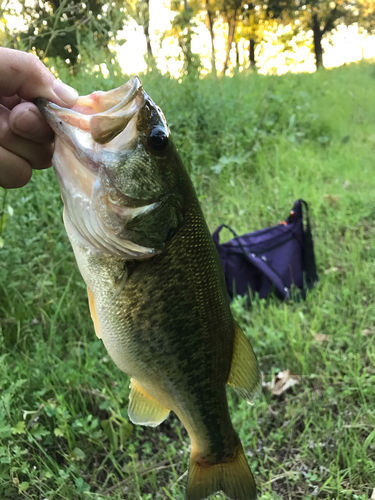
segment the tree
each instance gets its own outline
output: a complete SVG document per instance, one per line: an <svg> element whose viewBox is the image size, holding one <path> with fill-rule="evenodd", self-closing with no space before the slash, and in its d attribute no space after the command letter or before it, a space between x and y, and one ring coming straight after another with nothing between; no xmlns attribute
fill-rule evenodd
<svg viewBox="0 0 375 500"><path fill-rule="evenodd" d="M230 55L230 51L232 47L234 41L237 22L238 17L240 9L243 4L243 0L222 0L220 3L220 12L223 18L228 25L228 29L226 49L226 55L223 70L223 76L228 68Z"/></svg>
<svg viewBox="0 0 375 500"><path fill-rule="evenodd" d="M249 64L252 69L256 64L255 55L255 51L256 45L262 42L264 30L268 27L267 15L265 7L263 3L248 2L243 5L239 15L238 26L236 34L237 41L242 38L249 41Z"/></svg>
<svg viewBox="0 0 375 500"><path fill-rule="evenodd" d="M4 2L3 7L0 3L0 47L5 47L9 45L12 37L7 26L6 20L3 16L6 11L6 9L8 2Z"/></svg>
<svg viewBox="0 0 375 500"><path fill-rule="evenodd" d="M32 3L28 0L20 0L21 8L21 15L27 24L27 30L15 33L13 39L18 41L19 45L26 50L33 50L42 59L49 57L58 57L67 62L68 65L75 65L79 55L79 40L88 37L93 40L97 48L108 50L108 44L123 27L126 16L121 0L113 0L110 4L104 0L89 0L85 2L78 0L51 0L44 2L36 0ZM15 11L11 8L7 10L8 14L15 15Z"/></svg>
<svg viewBox="0 0 375 500"><path fill-rule="evenodd" d="M224 9L223 16L228 22L228 35L227 40L226 63L224 67L224 73L227 68L229 60L229 52L234 41L236 43L237 55L237 62L239 58L239 54L238 45L242 37L249 41L249 61L250 67L256 66L255 55L255 51L256 45L260 43L263 39L265 30L279 21L275 14L269 11L269 5L267 0L255 0L251 2L247 1L231 0L230 2L223 0Z"/></svg>
<svg viewBox="0 0 375 500"><path fill-rule="evenodd" d="M369 29L373 29L373 20L375 8L374 0L285 0L282 3L277 0L269 0L269 8L270 14L280 18L284 13L290 23L297 19L300 21L298 25L300 30L308 31L310 28L313 32L313 46L317 70L323 66L323 52L322 41L325 36L329 34L340 24L350 25L356 23L360 28Z"/></svg>
<svg viewBox="0 0 375 500"><path fill-rule="evenodd" d="M207 23L210 34L211 40L211 60L212 72L216 78L217 77L216 64L215 46L214 41L215 41L214 28L214 24L217 19L218 10L217 7L217 2L214 0L205 0L204 8L206 9L207 15Z"/></svg>
<svg viewBox="0 0 375 500"><path fill-rule="evenodd" d="M361 5L361 9L359 13L359 19L358 24L361 31L366 33L364 35L370 35L375 33L375 0L358 0Z"/></svg>
<svg viewBox="0 0 375 500"><path fill-rule="evenodd" d="M197 26L195 18L201 7L201 2L197 0L171 0L171 10L175 11L175 16L172 22L172 29L168 32L177 39L182 52L184 64L184 74L194 74L199 70L200 64L200 59L199 54L193 53L191 47L192 37Z"/></svg>
<svg viewBox="0 0 375 500"><path fill-rule="evenodd" d="M154 59L154 55L152 49L149 31L150 17L150 10L149 8L150 0L126 0L126 8L127 12L135 21L139 26L142 26L146 40L147 50L147 61L148 66L153 66L155 62Z"/></svg>
<svg viewBox="0 0 375 500"><path fill-rule="evenodd" d="M230 56L230 52L234 42L236 45L238 61L238 42L241 37L247 38L249 33L253 31L252 20L249 15L249 12L254 10L255 4L250 4L243 0L204 0L201 9L206 11L207 17L207 28L209 29L211 40L211 56L212 72L216 77L216 63L214 25L217 20L221 18L226 22L228 27L226 49L226 53L223 71L223 75L228 68Z"/></svg>
<svg viewBox="0 0 375 500"><path fill-rule="evenodd" d="M235 25L235 31L234 40L237 50L237 65L239 65L239 45L242 39L248 40L249 46L249 64L252 69L256 65L255 54L255 50L257 45L262 42L266 30L275 28L275 24L280 22L281 11L277 13L270 10L270 6L268 0L253 0L252 2L248 1L242 2L237 10L237 15ZM227 50L231 48L228 31L228 45ZM227 58L229 59L228 53Z"/></svg>

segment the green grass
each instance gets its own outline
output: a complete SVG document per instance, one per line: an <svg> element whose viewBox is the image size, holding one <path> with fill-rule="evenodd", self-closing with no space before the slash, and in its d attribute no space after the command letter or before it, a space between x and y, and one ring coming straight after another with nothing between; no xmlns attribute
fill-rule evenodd
<svg viewBox="0 0 375 500"><path fill-rule="evenodd" d="M369 499L375 483L375 67L369 63L306 75L265 76L239 75L216 82L210 80L177 82L151 74L144 79L145 88L163 109L182 156L192 176L211 230L224 221L241 233L271 225L286 217L295 199L304 198L310 204L320 282L303 303L281 303L277 299L255 300L249 309L242 298L234 302L233 311L255 348L266 383L280 370L288 368L301 376L301 384L279 397L272 397L268 391L251 408L229 391L231 413L259 487L260 499ZM22 189L8 192L5 202L6 224L2 236L5 245L0 251L0 499L127 499L132 500L183 499L190 442L181 424L173 416L156 429L131 426L127 420L128 378L116 368L95 334L88 311L85 287L77 269L61 218L61 197L52 171L36 172L30 184ZM71 82L83 93L122 84L120 77L105 81L97 75L79 76ZM321 346L313 335L319 333L329 337Z"/></svg>

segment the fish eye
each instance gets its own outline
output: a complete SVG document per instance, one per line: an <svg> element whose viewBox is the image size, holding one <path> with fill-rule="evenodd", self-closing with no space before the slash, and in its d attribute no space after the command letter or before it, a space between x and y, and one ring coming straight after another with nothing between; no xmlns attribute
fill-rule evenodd
<svg viewBox="0 0 375 500"><path fill-rule="evenodd" d="M161 151L165 150L168 144L168 137L164 129L160 127L155 127L149 132L147 142L148 140L148 145L153 149L157 151Z"/></svg>

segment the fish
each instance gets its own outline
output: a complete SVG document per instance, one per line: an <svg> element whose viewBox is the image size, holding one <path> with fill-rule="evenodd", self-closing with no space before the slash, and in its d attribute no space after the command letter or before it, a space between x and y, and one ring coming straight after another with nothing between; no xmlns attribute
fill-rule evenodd
<svg viewBox="0 0 375 500"><path fill-rule="evenodd" d="M221 490L231 500L255 500L257 495L256 485L239 438L232 424L227 401L226 384L251 404L261 388L259 365L251 344L232 315L227 295L223 269L190 177L182 162L163 113L144 90L139 78L134 76L126 84L106 92L98 91L79 97L73 109L62 108L41 98L37 99L37 106L55 133L53 164L64 204L63 219L80 272L87 286L89 307L95 330L117 367L131 377L128 416L132 423L155 427L165 420L173 410L187 431L191 442L191 450L186 495L187 500L202 500Z"/></svg>

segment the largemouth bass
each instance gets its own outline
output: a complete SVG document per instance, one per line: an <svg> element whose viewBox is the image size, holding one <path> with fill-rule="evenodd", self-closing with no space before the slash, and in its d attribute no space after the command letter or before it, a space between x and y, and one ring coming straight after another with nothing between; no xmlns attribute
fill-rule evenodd
<svg viewBox="0 0 375 500"><path fill-rule="evenodd" d="M38 106L56 134L53 162L64 202L64 223L82 276L87 286L90 310L95 329L118 368L132 377L128 412L131 422L156 427L174 411L188 432L191 442L191 453L187 492L187 500L201 500L221 490L232 500L252 500L256 498L256 487L239 438L231 423L226 394L227 383L248 401L252 401L260 386L259 368L251 345L232 316L228 301L222 267L191 181L182 163L161 110L144 91L138 78L134 77L122 87L108 92L96 92L79 98L73 110L65 109L39 99Z"/></svg>

